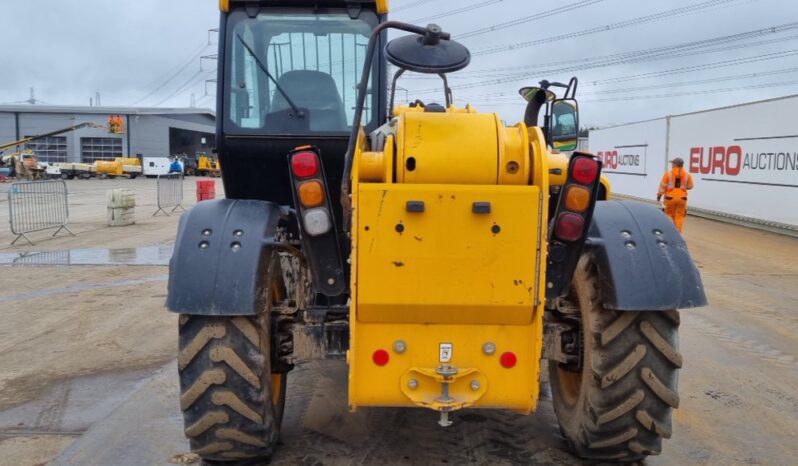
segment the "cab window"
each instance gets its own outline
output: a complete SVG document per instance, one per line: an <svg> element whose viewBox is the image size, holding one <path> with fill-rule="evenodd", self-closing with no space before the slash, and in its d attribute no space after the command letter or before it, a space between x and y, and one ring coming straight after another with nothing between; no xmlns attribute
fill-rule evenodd
<svg viewBox="0 0 798 466"><path fill-rule="evenodd" d="M227 85L225 107L227 132L236 133L279 134L346 133L351 129L356 101L356 89L364 64L368 39L378 20L373 12L363 11L357 19L353 19L343 10L319 10L319 12L266 12L251 18L241 11L231 13L228 20L226 78ZM374 117L377 96L371 92L364 111L363 123L368 124Z"/></svg>

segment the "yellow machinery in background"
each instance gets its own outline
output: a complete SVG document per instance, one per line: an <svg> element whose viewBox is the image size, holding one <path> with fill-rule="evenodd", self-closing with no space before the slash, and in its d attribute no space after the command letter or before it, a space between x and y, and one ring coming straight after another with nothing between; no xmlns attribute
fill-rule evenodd
<svg viewBox="0 0 798 466"><path fill-rule="evenodd" d="M196 175L201 176L205 176L218 177L221 171L219 163L217 159L210 157L206 155L200 155L197 159Z"/></svg>
<svg viewBox="0 0 798 466"><path fill-rule="evenodd" d="M88 164L69 162L55 163L61 170L62 178L69 179L77 176L84 177L90 177L96 174L102 174L108 176L127 176L134 178L142 173L140 161L136 158L117 158L113 161L97 161L93 166ZM5 150L14 147L22 147L31 142L38 140L63 134L85 128L105 129L112 134L124 134L124 124L122 116L109 116L105 126L90 122L86 122L65 128L38 135L25 138L7 143L0 144L0 155ZM23 162L17 170L18 176L25 179L39 179L45 176L45 168L38 161L34 152L30 150L23 150L19 152L3 156L4 163L11 163L21 157Z"/></svg>
<svg viewBox="0 0 798 466"><path fill-rule="evenodd" d="M113 161L107 160L99 160L94 162L94 171L96 175L101 176L116 177L127 176L133 179L142 173L141 161L137 158L117 157Z"/></svg>

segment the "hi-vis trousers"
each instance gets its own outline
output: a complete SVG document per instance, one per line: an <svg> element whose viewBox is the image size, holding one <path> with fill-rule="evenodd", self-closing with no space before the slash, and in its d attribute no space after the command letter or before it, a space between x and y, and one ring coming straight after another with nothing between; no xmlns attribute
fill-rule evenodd
<svg viewBox="0 0 798 466"><path fill-rule="evenodd" d="M681 233L687 212L687 197L675 197L665 196L665 213L673 222L680 233Z"/></svg>

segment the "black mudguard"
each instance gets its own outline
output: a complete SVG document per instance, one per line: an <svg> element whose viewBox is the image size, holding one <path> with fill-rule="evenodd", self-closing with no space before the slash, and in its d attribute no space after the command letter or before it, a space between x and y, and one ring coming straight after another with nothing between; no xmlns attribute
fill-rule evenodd
<svg viewBox="0 0 798 466"><path fill-rule="evenodd" d="M275 204L263 201L222 199L201 202L184 214L181 219L174 251L170 263L167 306L173 312L198 315L254 315L265 308L269 282L267 278L275 232L281 216L280 208Z"/></svg>
<svg viewBox="0 0 798 466"><path fill-rule="evenodd" d="M705 306L707 301L700 275L690 256L684 240L669 218L653 206L627 201L597 202L585 248L596 259L604 307L617 310L649 310L653 311L691 308Z"/></svg>

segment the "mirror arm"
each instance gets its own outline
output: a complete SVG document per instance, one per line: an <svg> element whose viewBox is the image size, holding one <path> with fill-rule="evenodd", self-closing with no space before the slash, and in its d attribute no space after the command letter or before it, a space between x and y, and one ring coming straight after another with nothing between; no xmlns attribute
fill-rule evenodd
<svg viewBox="0 0 798 466"><path fill-rule="evenodd" d="M525 110L524 121L525 124L528 128L537 126L540 110L547 101L547 96L545 90L539 90L528 103Z"/></svg>
<svg viewBox="0 0 798 466"><path fill-rule="evenodd" d="M387 118L388 122L392 117L392 114L394 106L395 99L395 95L397 88L397 83L399 78L407 71L403 69L399 69L394 75L392 82L392 87L390 99L390 103L388 109L388 114Z"/></svg>
<svg viewBox="0 0 798 466"><path fill-rule="evenodd" d="M570 80L563 99L577 99L575 97L578 85L578 79L574 76Z"/></svg>
<svg viewBox="0 0 798 466"><path fill-rule="evenodd" d="M447 109L452 105L453 101L453 94L451 89L449 86L448 80L445 73L439 73L439 75L442 79L444 83L444 87L446 106Z"/></svg>
<svg viewBox="0 0 798 466"><path fill-rule="evenodd" d="M374 54L382 32L388 29L396 29L424 36L427 36L428 28L420 27L397 21L387 21L375 27L370 36L366 53L366 58L358 87L357 101L353 124L345 157L343 174L341 184L341 202L343 207L344 221L343 230L348 233L351 222L351 201L350 197L352 164L359 131L362 120L362 110L365 104L366 93L372 66ZM443 40L450 40L450 33L440 32L438 37Z"/></svg>

